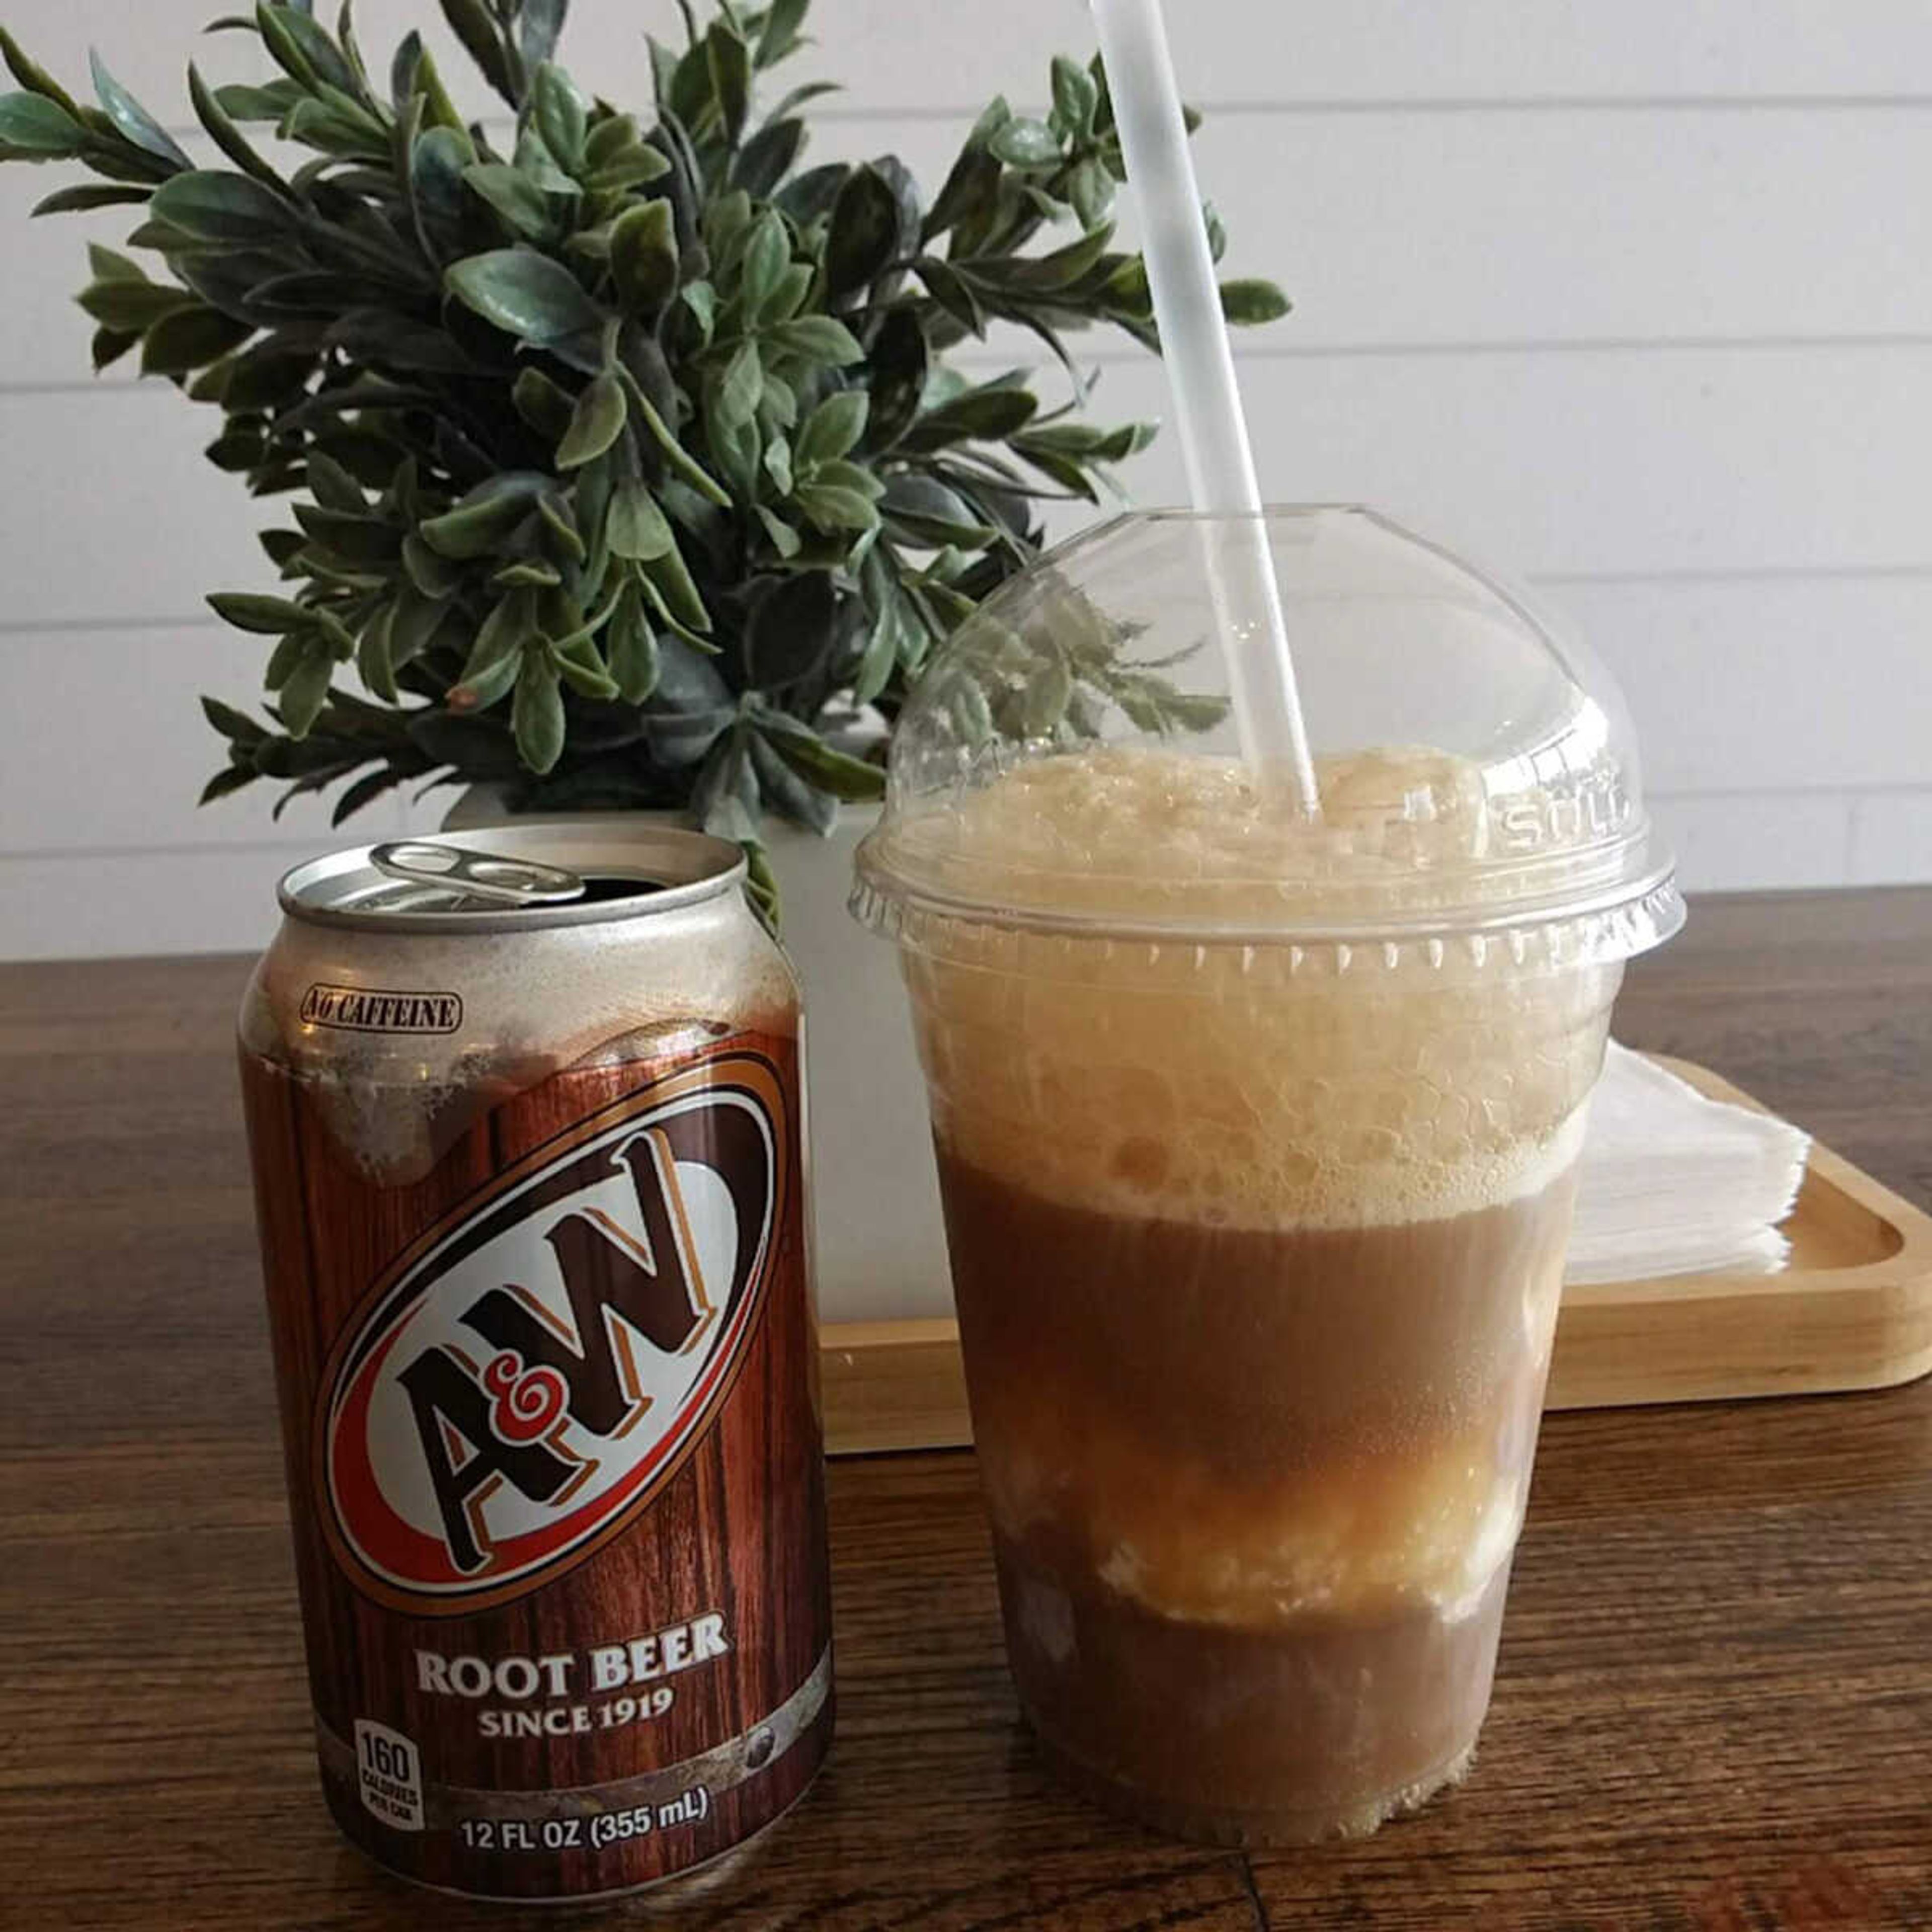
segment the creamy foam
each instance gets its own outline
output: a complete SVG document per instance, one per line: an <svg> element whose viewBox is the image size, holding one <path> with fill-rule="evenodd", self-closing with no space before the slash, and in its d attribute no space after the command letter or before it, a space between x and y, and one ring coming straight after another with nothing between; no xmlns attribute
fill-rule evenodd
<svg viewBox="0 0 1932 1932"><path fill-rule="evenodd" d="M1557 965L1538 953L1403 948L1393 964L1375 948L1352 960L1340 949L1085 938L972 922L924 930L903 952L939 1135L961 1160L1066 1205L1244 1228L1371 1226L1450 1216L1540 1192L1574 1160L1619 967ZM1475 766L1439 752L1388 750L1320 764L1324 818L1310 825L1235 763L1152 751L1109 749L1041 760L1010 773L912 828L933 880L999 873L1014 904L1164 918L1180 904L1233 920L1278 916L1286 894L1303 918L1358 917L1412 897L1417 881L1480 859L1490 833Z"/></svg>

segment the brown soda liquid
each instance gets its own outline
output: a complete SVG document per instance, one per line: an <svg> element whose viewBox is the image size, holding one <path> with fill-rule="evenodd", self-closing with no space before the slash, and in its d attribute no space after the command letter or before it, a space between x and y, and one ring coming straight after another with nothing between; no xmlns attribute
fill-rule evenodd
<svg viewBox="0 0 1932 1932"><path fill-rule="evenodd" d="M975 1430L994 1526L1010 1654L1022 1699L1050 1754L1105 1801L1183 1835L1239 1842L1292 1841L1367 1832L1466 1769L1487 1706L1513 1546L1534 1455L1574 1177L1495 1208L1436 1220L1355 1229L1255 1230L1101 1213L1046 1199L952 1156L941 1142L940 1168Z"/></svg>

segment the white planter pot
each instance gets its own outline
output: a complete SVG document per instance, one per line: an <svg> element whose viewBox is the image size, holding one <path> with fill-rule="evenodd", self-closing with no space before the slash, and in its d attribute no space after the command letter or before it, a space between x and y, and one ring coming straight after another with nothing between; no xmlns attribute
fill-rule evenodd
<svg viewBox="0 0 1932 1932"><path fill-rule="evenodd" d="M828 1322L950 1315L950 1286L923 1087L894 947L862 928L846 910L856 846L877 817L874 807L846 807L830 838L776 823L768 825L768 851L782 892L785 944L805 989L810 1138L820 1317ZM445 830L478 830L505 819L489 788L472 787L460 796L445 820Z"/></svg>

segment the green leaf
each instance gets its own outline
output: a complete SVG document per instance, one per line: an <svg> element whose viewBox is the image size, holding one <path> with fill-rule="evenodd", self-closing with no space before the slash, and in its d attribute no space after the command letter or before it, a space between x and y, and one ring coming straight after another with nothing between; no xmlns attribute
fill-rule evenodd
<svg viewBox="0 0 1932 1932"><path fill-rule="evenodd" d="M853 685L853 700L860 705L870 704L885 690L902 657L905 656L908 622L903 601L889 572L886 572L884 594Z"/></svg>
<svg viewBox="0 0 1932 1932"><path fill-rule="evenodd" d="M639 705L652 695L658 682L660 664L657 641L644 611L643 597L635 582L626 583L610 621L607 636L607 650L610 672L623 700Z"/></svg>
<svg viewBox="0 0 1932 1932"><path fill-rule="evenodd" d="M760 711L758 722L760 734L791 769L835 797L849 802L869 802L884 795L886 774L883 767L835 749L807 726L768 711Z"/></svg>
<svg viewBox="0 0 1932 1932"><path fill-rule="evenodd" d="M796 530L765 505L755 506L755 513L778 556L788 561L799 555L803 542ZM766 452L768 466L771 448L778 446L770 446Z"/></svg>
<svg viewBox="0 0 1932 1932"><path fill-rule="evenodd" d="M562 441L573 422L575 400L551 377L534 367L527 367L519 373L512 392L512 405L523 420L554 445Z"/></svg>
<svg viewBox="0 0 1932 1932"><path fill-rule="evenodd" d="M245 429L225 433L206 446L204 457L214 466L228 473L247 474L260 467L267 459L268 448L265 437L258 431Z"/></svg>
<svg viewBox="0 0 1932 1932"><path fill-rule="evenodd" d="M442 11L464 47L490 84L513 108L520 106L518 92L509 68L505 46L484 0L442 0Z"/></svg>
<svg viewBox="0 0 1932 1932"><path fill-rule="evenodd" d="M1012 166L1024 170L1035 170L1058 166L1064 156L1060 141L1044 122L1034 119L1016 118L1004 123L992 134L987 144L990 152L997 158Z"/></svg>
<svg viewBox="0 0 1932 1932"><path fill-rule="evenodd" d="M750 52L744 40L722 20L713 25L705 39L705 56L712 87L728 145L735 148L741 137L750 104L752 65Z"/></svg>
<svg viewBox="0 0 1932 1932"><path fill-rule="evenodd" d="M128 256L98 243L89 242L86 248L91 269L97 279L105 281L126 281L144 284L148 280L142 267Z"/></svg>
<svg viewBox="0 0 1932 1932"><path fill-rule="evenodd" d="M922 256L914 266L933 299L951 318L975 337L983 337L986 331L986 319L982 306L970 284L948 262L929 256Z"/></svg>
<svg viewBox="0 0 1932 1932"><path fill-rule="evenodd" d="M1024 388L988 386L966 393L920 416L901 439L902 448L921 452L938 450L960 441L1003 441L1025 428L1037 412L1037 400Z"/></svg>
<svg viewBox="0 0 1932 1932"><path fill-rule="evenodd" d="M150 189L130 185L89 184L70 187L55 191L38 202L31 213L36 217L61 213L91 212L111 206L142 204L149 199Z"/></svg>
<svg viewBox="0 0 1932 1932"><path fill-rule="evenodd" d="M519 17L519 50L526 70L534 71L553 56L568 14L568 0L523 0Z"/></svg>
<svg viewBox="0 0 1932 1932"><path fill-rule="evenodd" d="M402 534L394 526L374 517L296 503L291 510L296 522L314 542L344 562L353 566L382 566L399 560Z"/></svg>
<svg viewBox="0 0 1932 1932"><path fill-rule="evenodd" d="M506 333L541 345L550 346L570 337L590 334L601 328L604 314L568 271L549 257L527 249L514 248L471 256L451 266L445 278L450 291L484 320Z"/></svg>
<svg viewBox="0 0 1932 1932"><path fill-rule="evenodd" d="M635 144L626 148L586 176L584 185L594 193L605 194L625 190L660 180L671 171L671 164L657 148L646 144Z"/></svg>
<svg viewBox="0 0 1932 1932"><path fill-rule="evenodd" d="M1049 736L1065 715L1072 694L1072 678L1064 661L1056 654L1043 659L1030 675L1022 692L1020 720L1023 734L1028 737Z"/></svg>
<svg viewBox="0 0 1932 1932"><path fill-rule="evenodd" d="M628 210L618 219L611 232L611 268L627 313L640 316L654 314L677 288L680 265L671 206L668 200L657 198Z"/></svg>
<svg viewBox="0 0 1932 1932"><path fill-rule="evenodd" d="M462 585L465 576L460 563L446 557L430 547L419 535L406 536L401 550L404 568L412 584L425 596L440 598L452 596Z"/></svg>
<svg viewBox="0 0 1932 1932"><path fill-rule="evenodd" d="M392 664L398 669L415 661L428 647L451 614L450 605L422 592L413 584L405 581L398 587L389 640L389 655Z"/></svg>
<svg viewBox="0 0 1932 1932"><path fill-rule="evenodd" d="M731 184L759 199L768 198L794 167L806 143L806 130L802 122L796 118L774 118L745 143L734 162L730 178Z"/></svg>
<svg viewBox="0 0 1932 1932"><path fill-rule="evenodd" d="M524 652L515 685L511 724L519 757L526 766L540 774L552 770L562 753L566 734L566 716L558 673L542 652L530 649Z"/></svg>
<svg viewBox="0 0 1932 1932"><path fill-rule="evenodd" d="M976 550L993 540L997 533L991 526L980 523L956 493L932 478L914 472L894 476L888 482L881 508L886 515L910 540L935 548L950 544Z"/></svg>
<svg viewBox="0 0 1932 1932"><path fill-rule="evenodd" d="M788 818L826 837L836 828L838 816L838 800L790 768L762 736L754 732L748 740L751 762L764 802Z"/></svg>
<svg viewBox="0 0 1932 1932"><path fill-rule="evenodd" d="M828 533L840 532L868 532L878 526L880 515L872 498L859 490L841 486L817 482L801 483L796 492L796 502L815 527Z"/></svg>
<svg viewBox="0 0 1932 1932"><path fill-rule="evenodd" d="M665 456L673 471L707 500L721 508L729 508L731 498L684 448L628 370L620 370L620 377L625 380L632 407L644 423Z"/></svg>
<svg viewBox="0 0 1932 1932"><path fill-rule="evenodd" d="M585 145L586 164L594 169L609 163L625 150L635 146L640 140L638 126L634 115L607 113L588 129Z"/></svg>
<svg viewBox="0 0 1932 1932"><path fill-rule="evenodd" d="M254 178L226 172L192 170L176 175L156 190L151 205L154 215L196 238L214 242L280 244L289 239L296 224L296 210L288 200Z"/></svg>
<svg viewBox="0 0 1932 1932"><path fill-rule="evenodd" d="M361 486L344 467L321 450L311 448L308 461L308 478L310 493L320 506L356 516L367 514L368 503Z"/></svg>
<svg viewBox="0 0 1932 1932"><path fill-rule="evenodd" d="M801 28L811 0L774 0L764 17L755 52L755 64L760 69L768 68L782 61L800 44Z"/></svg>
<svg viewBox="0 0 1932 1932"><path fill-rule="evenodd" d="M520 171L504 163L477 163L464 167L461 178L514 232L533 241L549 237L556 226L550 198Z"/></svg>
<svg viewBox="0 0 1932 1932"><path fill-rule="evenodd" d="M198 806L206 806L239 790L256 782L260 775L248 766L232 765L218 772L209 778L197 800Z"/></svg>
<svg viewBox="0 0 1932 1932"><path fill-rule="evenodd" d="M711 627L711 619L681 553L674 543L667 553L644 564L647 591L663 614L694 634L707 633Z"/></svg>
<svg viewBox="0 0 1932 1932"><path fill-rule="evenodd" d="M194 298L186 292L171 285L116 280L92 284L78 298L80 306L94 320L111 330L138 336L169 314L192 304Z"/></svg>
<svg viewBox="0 0 1932 1932"><path fill-rule="evenodd" d="M824 259L827 294L834 302L867 287L883 273L893 259L898 237L900 207L893 190L878 170L868 165L856 168L844 182L833 206Z"/></svg>
<svg viewBox="0 0 1932 1932"><path fill-rule="evenodd" d="M532 86L531 102L536 125L551 154L567 172L574 173L583 166L589 116L589 105L566 71L548 62L538 69Z"/></svg>
<svg viewBox="0 0 1932 1932"><path fill-rule="evenodd" d="M340 796L331 815L331 827L339 827L351 816L378 797L405 782L402 772L388 767L380 767L366 773L347 788Z"/></svg>
<svg viewBox="0 0 1932 1932"><path fill-rule="evenodd" d="M15 150L29 158L74 157L80 154L88 138L84 127L56 102L35 93L14 92L0 96L0 146Z"/></svg>
<svg viewBox="0 0 1932 1932"><path fill-rule="evenodd" d="M830 316L810 316L776 324L764 332L764 339L778 350L821 367L845 368L862 359L864 350L848 328Z"/></svg>
<svg viewBox="0 0 1932 1932"><path fill-rule="evenodd" d="M1113 205L1116 184L1101 163L1090 157L1076 166L1070 182L1068 194L1084 228L1091 230L1100 226L1106 219Z"/></svg>
<svg viewBox="0 0 1932 1932"><path fill-rule="evenodd" d="M307 8L295 4L258 4L256 25L272 57L292 79L307 86L322 85L334 88L353 99L359 88L356 76L326 32L313 20Z"/></svg>
<svg viewBox="0 0 1932 1932"><path fill-rule="evenodd" d="M568 644L554 644L550 654L552 661L562 680L581 697L608 703L620 697L620 687L605 668L593 641L586 635L580 634Z"/></svg>
<svg viewBox="0 0 1932 1932"><path fill-rule="evenodd" d="M884 493L886 486L881 478L862 465L844 459L827 459L815 465L814 481L856 490L871 500L877 500Z"/></svg>
<svg viewBox="0 0 1932 1932"><path fill-rule="evenodd" d="M261 742L268 734L258 722L219 700L203 694L200 701L206 718L212 727L232 743L246 747Z"/></svg>
<svg viewBox="0 0 1932 1932"><path fill-rule="evenodd" d="M607 540L614 556L641 562L652 562L670 553L674 547L675 538L663 512L646 485L633 480L620 484L612 500L606 526Z"/></svg>
<svg viewBox="0 0 1932 1932"><path fill-rule="evenodd" d="M736 429L753 419L763 389L763 369L756 343L747 340L736 351L717 386L716 407L718 419L728 428Z"/></svg>
<svg viewBox="0 0 1932 1932"><path fill-rule="evenodd" d="M538 498L538 512L552 539L552 551L581 566L586 562L589 553L577 521L577 510L570 498L552 493ZM575 495L594 530L596 515L594 488L586 488L581 482ZM602 466L586 470L586 479L602 475ZM601 568L593 576L601 579Z"/></svg>
<svg viewBox="0 0 1932 1932"><path fill-rule="evenodd" d="M284 185L279 176L246 140L202 77L192 62L188 68L190 98L199 120L224 154L242 170L267 186L278 190Z"/></svg>
<svg viewBox="0 0 1932 1932"><path fill-rule="evenodd" d="M533 596L529 590L519 589L509 591L496 603L478 631L458 684L448 694L452 708L461 712L486 709L503 694L515 677L523 652L535 634Z"/></svg>
<svg viewBox="0 0 1932 1932"><path fill-rule="evenodd" d="M1239 326L1257 326L1272 322L1288 312L1291 305L1284 292L1274 283L1264 280L1237 280L1226 281L1220 286L1222 312L1229 322Z"/></svg>
<svg viewBox="0 0 1932 1932"><path fill-rule="evenodd" d="M123 357L138 344L141 338L139 332L125 332L104 326L94 332L91 347L92 367L98 374Z"/></svg>
<svg viewBox="0 0 1932 1932"><path fill-rule="evenodd" d="M308 628L282 636L271 654L264 672L264 688L276 690L294 670L308 650L311 640Z"/></svg>
<svg viewBox="0 0 1932 1932"><path fill-rule="evenodd" d="M758 314L776 289L790 260L790 248L783 219L769 209L754 222L745 248L741 270L739 295L742 309L748 316Z"/></svg>
<svg viewBox="0 0 1932 1932"><path fill-rule="evenodd" d="M795 476L793 448L782 430L771 434L766 441L761 460L764 472L781 496L789 496L794 485Z"/></svg>
<svg viewBox="0 0 1932 1932"><path fill-rule="evenodd" d="M419 47L411 73L412 99L420 99L423 103L422 124L424 129L442 128L462 135L473 153L464 121L446 91L432 55Z"/></svg>
<svg viewBox="0 0 1932 1932"><path fill-rule="evenodd" d="M983 227L990 220L997 203L1003 172L1000 161L988 152L985 143L993 130L983 117L962 149L922 226L922 235L928 241L958 226ZM1009 118L1003 102L994 104Z"/></svg>
<svg viewBox="0 0 1932 1932"><path fill-rule="evenodd" d="M196 305L176 308L153 324L142 344L142 374L180 376L214 362L248 340L256 332L251 324L238 321L212 308Z"/></svg>
<svg viewBox="0 0 1932 1932"><path fill-rule="evenodd" d="M97 52L90 51L90 69L98 98L116 127L133 146L177 168L187 169L192 166L188 157L176 142L112 76Z"/></svg>
<svg viewBox="0 0 1932 1932"><path fill-rule="evenodd" d="M814 280L814 270L803 262L794 262L788 267L755 316L747 319L762 326L790 320L799 314L809 296Z"/></svg>
<svg viewBox="0 0 1932 1932"><path fill-rule="evenodd" d="M79 120L82 112L79 104L52 76L31 59L10 33L3 26L0 26L0 58L21 86L28 92L44 97L63 108L71 118Z"/></svg>
<svg viewBox="0 0 1932 1932"><path fill-rule="evenodd" d="M1033 293L1058 292L1079 280L1100 261L1113 236L1111 224L1104 224L1084 233L1078 240L1058 250L1037 257L1014 257L999 263L981 263L974 272L995 286L1024 290Z"/></svg>
<svg viewBox="0 0 1932 1932"><path fill-rule="evenodd" d="M835 163L809 169L782 187L775 197L775 203L801 228L808 228L828 216L839 188L849 170L848 164Z"/></svg>
<svg viewBox="0 0 1932 1932"><path fill-rule="evenodd" d="M556 453L557 467L565 470L577 468L604 454L614 444L624 428L627 412L624 388L615 374L607 372L596 377L578 399L570 427Z"/></svg>
<svg viewBox="0 0 1932 1932"><path fill-rule="evenodd" d="M1227 236L1225 225L1212 203L1204 203L1202 212L1204 222L1208 232L1211 260L1218 264L1225 255L1227 245Z"/></svg>
<svg viewBox="0 0 1932 1932"><path fill-rule="evenodd" d="M787 576L755 605L746 626L744 645L746 682L754 688L771 691L803 680L817 673L832 653L838 632L839 600L828 573L814 571Z"/></svg>
<svg viewBox="0 0 1932 1932"><path fill-rule="evenodd" d="M214 97L224 113L237 122L278 123L305 97L297 84L286 80L276 80L260 86L231 83L214 89Z"/></svg>
<svg viewBox="0 0 1932 1932"><path fill-rule="evenodd" d="M304 650L292 670L281 682L278 692L278 707L282 724L290 736L298 742L306 739L328 700L335 663L328 650L316 645Z"/></svg>
<svg viewBox="0 0 1932 1932"><path fill-rule="evenodd" d="M385 602L364 626L358 642L356 659L358 674L366 688L376 698L392 704L400 701L391 654L390 640L394 614L394 604Z"/></svg>
<svg viewBox="0 0 1932 1932"><path fill-rule="evenodd" d="M232 627L254 634L278 636L314 628L314 614L310 608L286 599L255 593L218 592L210 594L206 601L218 615Z"/></svg>
<svg viewBox="0 0 1932 1932"><path fill-rule="evenodd" d="M1070 135L1079 136L1091 133L1100 93L1093 76L1081 64L1064 56L1054 56L1052 64L1052 91L1054 115L1062 130Z"/></svg>
<svg viewBox="0 0 1932 1932"><path fill-rule="evenodd" d="M716 290L709 281L701 280L687 284L680 291L680 300L695 319L700 330L702 345L708 346L712 338L716 322L717 299Z"/></svg>
<svg viewBox="0 0 1932 1932"><path fill-rule="evenodd" d="M465 560L489 554L530 513L538 497L552 486L552 478L539 472L511 472L492 477L472 490L450 511L422 524L420 537L437 555Z"/></svg>

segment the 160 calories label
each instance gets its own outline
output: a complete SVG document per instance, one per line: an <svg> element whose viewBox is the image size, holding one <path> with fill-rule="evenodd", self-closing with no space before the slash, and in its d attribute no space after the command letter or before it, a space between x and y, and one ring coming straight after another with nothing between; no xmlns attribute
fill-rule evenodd
<svg viewBox="0 0 1932 1932"><path fill-rule="evenodd" d="M364 1808L380 1821L400 1831L421 1832L425 1822L419 1754L412 1741L388 1727L367 1720L357 1720L355 1726L355 1746L359 1790Z"/></svg>

